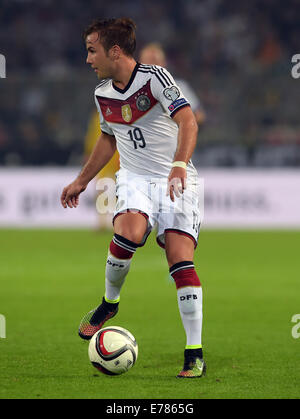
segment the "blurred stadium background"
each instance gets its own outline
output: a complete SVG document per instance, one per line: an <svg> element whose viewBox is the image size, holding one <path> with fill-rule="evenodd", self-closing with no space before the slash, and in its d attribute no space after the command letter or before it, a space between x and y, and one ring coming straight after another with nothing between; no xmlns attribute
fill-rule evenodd
<svg viewBox="0 0 300 419"><path fill-rule="evenodd" d="M84 161L84 142L90 117L95 110L93 92L98 80L85 62L86 54L81 35L83 30L94 17L131 16L137 23L138 54L142 47L149 42L159 42L166 51L169 71L176 76L188 81L201 101L206 117L205 123L201 126L197 148L193 160L207 182L206 199L206 226L222 225L224 221L209 218L212 210L235 216L234 207L246 218L245 210L265 212L257 217L258 226L273 215L267 209L279 205L274 195L289 194L291 199L285 206L300 209L293 190L288 185L297 185L300 162L299 81L291 77L291 57L299 51L300 30L297 19L300 12L299 1L288 0L283 9L280 0L259 0L248 2L210 0L168 1L145 0L137 1L100 1L66 0L62 2L46 0L2 0L0 14L0 53L6 57L7 79L0 79L0 162L1 168L0 225L35 225L34 219L28 220L28 215L34 207L38 218L38 206L45 216L56 208L54 183L58 189L72 178ZM88 226L97 221L92 216L95 206L92 198L85 201L90 212L81 223ZM298 215L289 214L282 208L290 222L279 217L277 225L300 225ZM66 218L57 213L54 221L35 221L37 225L63 225ZM282 188L278 191L274 181L272 190L272 179L283 179L282 171L292 173L292 177L282 181ZM241 171L250 188L244 187L237 171ZM52 176L54 172L64 178L61 186ZM22 184L19 192L12 196L15 182ZM23 210L19 217L13 217L16 205ZM218 190L209 182L217 174ZM37 168L38 176L27 168ZM226 177L230 168L234 176ZM254 171L262 175L252 177ZM25 193L22 179L27 185ZM220 193L226 189L226 195Z"/></svg>
<svg viewBox="0 0 300 419"><path fill-rule="evenodd" d="M300 144L299 104L300 80L291 77L292 56L300 52L299 0L252 0L247 2L232 0L113 0L108 2L100 0L0 0L0 52L6 59L6 78L0 78L0 311L7 320L7 339L0 339L0 398L112 398L244 398L299 398L299 340L291 336L292 316L299 312ZM86 311L99 304L104 286L102 275L112 231L94 234L100 223L95 204L96 186L92 183L82 197L80 205L76 210L63 210L59 201L62 188L74 179L86 157L86 138L95 110L93 94L98 81L86 62L86 53L81 33L94 17L131 16L137 23L137 58L142 47L150 42L159 42L166 51L169 71L177 77L188 81L201 101L206 117L200 128L197 148L193 160L205 184L204 228L217 230L201 232L195 261L205 293L204 310L204 351L208 366L208 375L200 386L188 382L184 387L173 378L182 362L182 350L184 343L173 285L169 279L167 264L152 234L146 247L139 251L122 295L122 309L118 315L117 324L129 329L137 337L140 348L138 365L115 384L104 376L99 379L87 360L87 348L77 337L78 322ZM161 307L169 307L164 312L162 322Z"/></svg>

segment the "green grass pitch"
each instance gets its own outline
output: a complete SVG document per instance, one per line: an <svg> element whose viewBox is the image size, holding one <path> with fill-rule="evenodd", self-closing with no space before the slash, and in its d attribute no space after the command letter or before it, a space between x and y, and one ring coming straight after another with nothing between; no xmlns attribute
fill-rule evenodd
<svg viewBox="0 0 300 419"><path fill-rule="evenodd" d="M106 324L124 326L135 335L139 345L139 356L136 365L126 374L115 377L104 376L89 364L87 352L88 344L76 336L80 317L100 303L104 289L104 272L107 250L112 234L88 231L40 230L0 230L0 313L6 317L6 339L0 339L0 398L43 398L162 399L243 398L300 398L300 340L292 337L292 316L300 312L300 261L299 256L300 232L202 231L194 263L203 286L204 302L203 347L208 369L206 377L194 380L179 380L175 378L182 366L185 338L178 311L175 286L168 278L168 269L163 252L156 244L153 232L145 246L136 253L127 281L122 291L119 314Z"/></svg>

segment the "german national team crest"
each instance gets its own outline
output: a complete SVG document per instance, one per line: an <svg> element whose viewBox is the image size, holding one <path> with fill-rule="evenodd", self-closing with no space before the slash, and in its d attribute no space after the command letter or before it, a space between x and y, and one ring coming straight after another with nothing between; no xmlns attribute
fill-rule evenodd
<svg viewBox="0 0 300 419"><path fill-rule="evenodd" d="M138 109L139 110L144 112L148 110L150 108L151 104L151 102L148 96L144 95L140 95L137 99L136 101L136 105Z"/></svg>
<svg viewBox="0 0 300 419"><path fill-rule="evenodd" d="M131 108L129 104L126 104L121 107L122 118L123 118L125 122L130 122L132 118L132 113Z"/></svg>

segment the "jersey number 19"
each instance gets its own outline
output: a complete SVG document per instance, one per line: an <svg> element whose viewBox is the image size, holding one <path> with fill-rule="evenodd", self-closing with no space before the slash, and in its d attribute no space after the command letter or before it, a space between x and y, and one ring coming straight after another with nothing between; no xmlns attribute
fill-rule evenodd
<svg viewBox="0 0 300 419"><path fill-rule="evenodd" d="M128 131L129 136L134 145L134 149L137 149L139 145L140 148L145 148L146 144L145 139L142 133L141 129L137 128Z"/></svg>

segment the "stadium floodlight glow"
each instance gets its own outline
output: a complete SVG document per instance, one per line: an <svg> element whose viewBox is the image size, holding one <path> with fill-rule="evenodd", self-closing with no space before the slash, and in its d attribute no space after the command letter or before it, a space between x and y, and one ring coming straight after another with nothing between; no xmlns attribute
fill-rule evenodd
<svg viewBox="0 0 300 419"><path fill-rule="evenodd" d="M0 78L6 78L6 59L4 55L0 54Z"/></svg>
<svg viewBox="0 0 300 419"><path fill-rule="evenodd" d="M4 315L0 314L0 338L1 338L5 339L6 337L6 319Z"/></svg>

